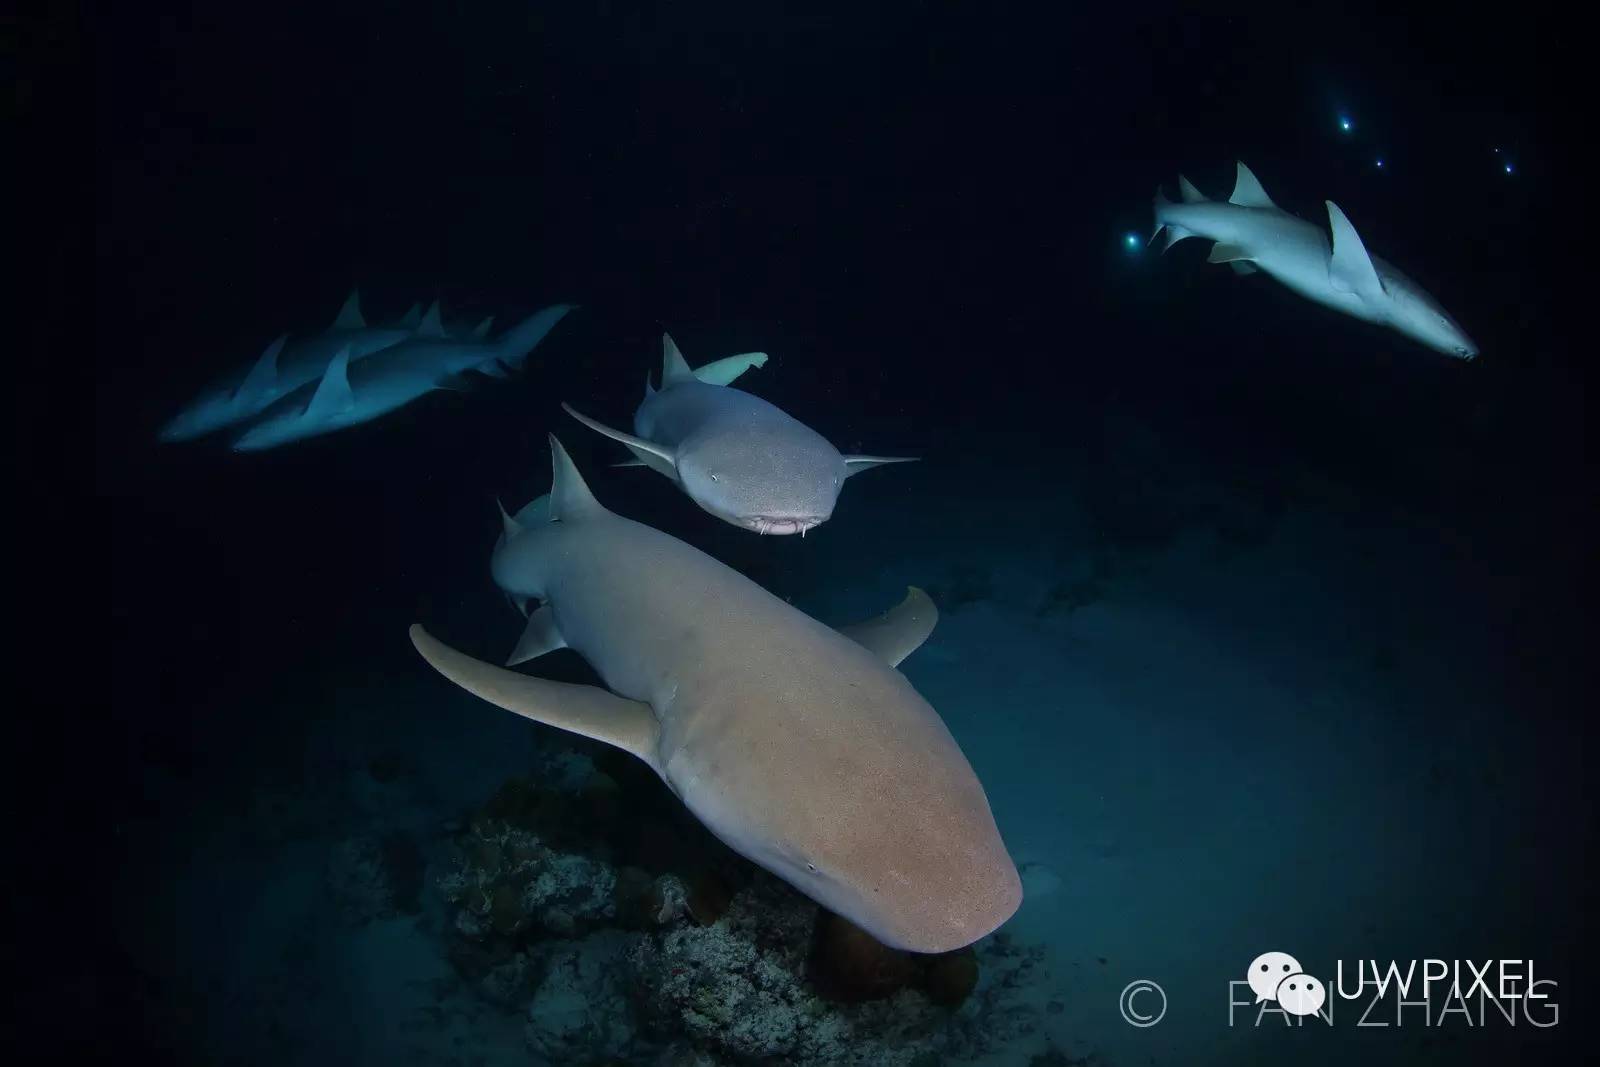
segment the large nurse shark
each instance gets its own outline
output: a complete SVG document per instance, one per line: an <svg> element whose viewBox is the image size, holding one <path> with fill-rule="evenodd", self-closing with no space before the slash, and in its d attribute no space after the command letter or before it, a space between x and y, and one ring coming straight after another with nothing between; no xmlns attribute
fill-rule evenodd
<svg viewBox="0 0 1600 1067"><path fill-rule="evenodd" d="M995 930L1018 909L1023 888L976 775L940 717L894 667L930 634L938 614L919 589L886 615L840 632L816 621L714 559L669 535L612 513L597 501L554 436L553 491L508 517L491 561L494 579L513 599L544 602L529 617L511 664L570 646L598 672L606 688L543 680L471 658L412 626L411 637L421 655L445 677L485 700L523 716L619 747L645 761L704 824L729 846L888 945L927 954L958 949Z"/></svg>

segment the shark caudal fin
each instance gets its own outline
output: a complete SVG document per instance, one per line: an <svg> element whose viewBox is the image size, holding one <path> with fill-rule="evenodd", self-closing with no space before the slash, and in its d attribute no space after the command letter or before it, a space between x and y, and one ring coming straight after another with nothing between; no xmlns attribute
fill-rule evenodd
<svg viewBox="0 0 1600 1067"><path fill-rule="evenodd" d="M556 304L535 313L507 330L489 346L491 353L490 357L509 369L519 368L530 353L566 315L577 306L570 304Z"/></svg>

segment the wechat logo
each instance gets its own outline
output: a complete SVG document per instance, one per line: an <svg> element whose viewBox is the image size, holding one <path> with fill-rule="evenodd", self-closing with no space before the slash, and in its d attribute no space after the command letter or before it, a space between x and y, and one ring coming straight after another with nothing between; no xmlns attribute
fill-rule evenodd
<svg viewBox="0 0 1600 1067"><path fill-rule="evenodd" d="M1260 955L1250 964L1247 978L1249 986L1256 995L1256 1004L1268 1001L1276 1002L1288 1015L1307 1016L1319 1012L1326 1002L1327 992L1324 982L1306 973L1295 958L1283 952L1268 952Z"/></svg>

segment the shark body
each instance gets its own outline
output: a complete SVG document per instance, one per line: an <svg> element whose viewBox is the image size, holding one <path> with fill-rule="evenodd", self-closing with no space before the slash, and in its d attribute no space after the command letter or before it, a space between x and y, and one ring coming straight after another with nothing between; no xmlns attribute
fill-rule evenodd
<svg viewBox="0 0 1600 1067"><path fill-rule="evenodd" d="M541 310L492 341L447 337L437 318L437 304L419 328L405 340L355 363L348 348L337 353L320 380L282 398L233 444L236 451L263 450L358 425L398 409L432 391L451 387L460 375L471 370L499 378L522 363L530 352L573 307L563 304Z"/></svg>
<svg viewBox="0 0 1600 1067"><path fill-rule="evenodd" d="M261 413L282 397L322 377L338 353L347 349L353 362L410 338L422 321L421 308L414 307L394 326L368 326L361 312L358 293L352 292L330 328L321 333L295 339L286 334L273 341L250 367L233 372L204 390L163 427L158 436L168 443L195 439L246 421Z"/></svg>
<svg viewBox="0 0 1600 1067"><path fill-rule="evenodd" d="M553 491L509 517L491 562L495 582L516 599L540 598L510 662L520 662L564 646L576 650L601 675L607 689L546 681L472 659L412 627L413 644L436 669L466 690L515 713L623 748L644 760L703 823L731 847L885 943L911 951L940 952L960 948L999 927L1021 903L1021 880L999 834L981 785L944 723L893 666L921 644L937 621L933 603L917 589L886 615L840 633L815 621L736 572L675 538L611 513L597 502L553 436Z"/></svg>
<svg viewBox="0 0 1600 1067"><path fill-rule="evenodd" d="M1216 241L1208 261L1229 264L1239 273L1264 272L1301 296L1345 314L1392 329L1432 349L1463 359L1474 359L1479 349L1463 330L1423 288L1381 258L1369 254L1355 228L1337 205L1327 200L1330 232L1284 211L1271 201L1251 171L1240 161L1235 187L1227 202L1209 200L1181 175L1182 203L1172 203L1157 189L1154 207L1155 226L1152 238L1167 230L1167 247L1188 237L1202 237Z"/></svg>
<svg viewBox="0 0 1600 1067"><path fill-rule="evenodd" d="M766 357L736 356L691 371L671 337L664 334L662 384L658 391L646 380L646 396L634 415L634 434L614 430L563 404L568 413L590 428L627 446L640 463L670 478L702 509L735 526L765 534L803 534L831 517L844 481L851 475L876 465L911 461L905 458L842 454L820 434L767 401L726 385L749 365L762 365Z"/></svg>

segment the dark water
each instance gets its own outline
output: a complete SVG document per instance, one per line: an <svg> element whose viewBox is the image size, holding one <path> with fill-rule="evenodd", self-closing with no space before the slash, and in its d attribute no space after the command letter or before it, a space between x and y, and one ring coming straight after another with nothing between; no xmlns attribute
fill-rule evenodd
<svg viewBox="0 0 1600 1067"><path fill-rule="evenodd" d="M919 1049L926 1063L1561 1062L1583 1026L1584 858L1594 816L1585 777L1590 483L1584 459L1588 350L1571 201L1560 194L1571 42L1533 18L1204 20L1159 10L1045 15L914 4L782 14L741 5L197 5L130 5L24 20L16 109L39 194L17 198L40 245L15 423L21 537L39 547L19 576L52 606L24 615L45 639L12 669L24 685L18 808L33 825L12 859L24 1039L168 1063L831 1062L805 1029L735 1047L684 1025L649 969L629 964L626 994L581 1008L595 1024L554 1051L523 1033L556 969L621 968L615 949L669 936L609 928L515 938L531 972L502 1003L485 998L440 881L459 862L460 830L508 779L548 774L565 741L459 694L424 667L404 637L414 620L489 660L503 656L521 625L487 578L499 497L516 506L548 488L547 432L559 433L608 506L679 536L831 623L874 614L915 582L941 603L942 626L904 671L945 717L980 775L1029 893L1001 944L979 946L979 992L941 1016L918 991L856 1011L858 1063ZM210 377L247 361L278 332L322 330L353 285L376 320L438 296L450 317L514 319L557 300L581 303L512 382L431 396L377 423L257 456L217 441L159 446L155 430ZM923 457L850 482L834 519L805 538L759 538L719 523L561 413L563 399L624 425L669 328L693 363L760 348L773 360L741 381L849 450ZM1471 333L1484 354L1466 364L1204 262L1203 242L1146 249L1151 191L1182 173L1219 198L1246 160L1281 206L1314 220L1336 199L1374 249L1422 283ZM1287 951L1331 983L1337 961L1530 960L1560 1006L1559 1026L1456 1019L1357 1030L1358 1004L1300 1028L1229 1005L1229 984L1265 950ZM578 856L598 840L651 874L704 864L693 825L655 826L670 798L604 765L623 813L572 815L563 847ZM1117 996L1136 979L1160 983L1170 1011L1155 1027L1126 1024ZM748 870L718 856L738 909L763 899ZM384 882L380 908L348 885L367 859ZM567 652L533 667L552 678L593 680ZM921 1013L918 1036L891 1036L896 1011Z"/></svg>

